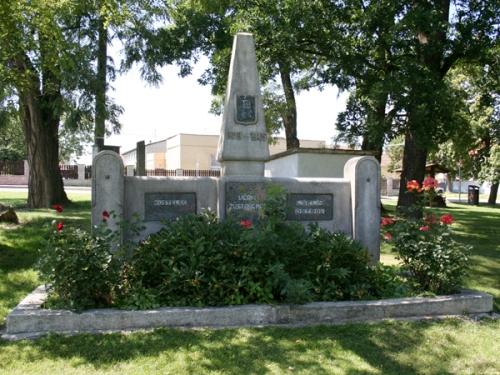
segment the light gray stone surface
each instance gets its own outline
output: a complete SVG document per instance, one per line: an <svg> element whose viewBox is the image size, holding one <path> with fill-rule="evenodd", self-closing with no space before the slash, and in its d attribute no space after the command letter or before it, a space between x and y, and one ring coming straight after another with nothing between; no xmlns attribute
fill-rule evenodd
<svg viewBox="0 0 500 375"><path fill-rule="evenodd" d="M228 175L255 175L264 176L264 162L269 159L269 154L260 87L260 82L257 67L254 42L252 34L246 33L238 33L234 38L222 124L217 154L217 159L222 163L222 173ZM252 107L253 115L249 121L242 121L238 120L243 101ZM239 160L239 163L230 163L225 166L226 162L234 162ZM260 164L259 168L255 164Z"/></svg>
<svg viewBox="0 0 500 375"><path fill-rule="evenodd" d="M265 175L269 177L296 177L319 178L344 178L344 167L347 161L360 155L353 152L343 152L332 150L316 149L318 150L307 149L303 150L300 149L296 150L291 150L281 153L283 156L273 155L269 161L265 165Z"/></svg>
<svg viewBox="0 0 500 375"><path fill-rule="evenodd" d="M127 176L134 176L134 172L135 166L133 165L127 165L126 167L125 165L126 175Z"/></svg>
<svg viewBox="0 0 500 375"><path fill-rule="evenodd" d="M378 162L374 157L367 156L349 159L344 166L344 177L350 181L351 187L352 220L353 238L358 241L367 248L373 263L378 262L380 258L380 166Z"/></svg>
<svg viewBox="0 0 500 375"><path fill-rule="evenodd" d="M7 317L5 339L17 339L45 334L50 332L71 333L132 330L165 327L234 327L280 325L303 325L334 324L363 321L375 321L385 319L393 319L490 313L493 309L493 297L485 293L474 291L465 291L460 294L425 298L407 298L370 301L320 302L301 305L249 305L209 308L163 308L151 310L135 311L112 309L97 309L76 313L66 310L50 310L40 309L46 298L45 286L41 286L23 300Z"/></svg>
<svg viewBox="0 0 500 375"><path fill-rule="evenodd" d="M121 157L116 153L112 151L101 151L95 157L93 161L92 172L92 217L91 215L92 226L99 225L102 221L102 211L114 212L116 219L112 217L108 219L108 225L110 229L115 230L119 228L118 224L123 214L124 184L124 167Z"/></svg>
<svg viewBox="0 0 500 375"><path fill-rule="evenodd" d="M196 193L196 213L201 213L207 209L217 213L217 178L207 177L127 177L125 179L125 200L124 219L130 222L133 220L133 215L137 214L142 221L145 217L145 193ZM151 233L157 232L162 228L163 224L157 221L146 221L142 223L147 228L141 233L141 237L135 239L141 239Z"/></svg>
<svg viewBox="0 0 500 375"><path fill-rule="evenodd" d="M265 177L286 177L288 178L301 177L299 171L299 154L295 153L281 157L283 158L272 159L265 163ZM317 176L320 177L335 177L333 176ZM343 174L339 176L334 176L342 178Z"/></svg>
<svg viewBox="0 0 500 375"><path fill-rule="evenodd" d="M256 183L261 183L269 185L275 184L283 187L287 193L320 194L333 194L333 220L318 222L319 226L330 231L337 232L343 232L350 236L352 235L352 227L350 197L350 181L342 179L329 179L285 178L271 178L244 176L228 176L219 178L219 205L218 212L221 219L226 218L226 184L231 182ZM313 221L302 221L301 223L307 226Z"/></svg>

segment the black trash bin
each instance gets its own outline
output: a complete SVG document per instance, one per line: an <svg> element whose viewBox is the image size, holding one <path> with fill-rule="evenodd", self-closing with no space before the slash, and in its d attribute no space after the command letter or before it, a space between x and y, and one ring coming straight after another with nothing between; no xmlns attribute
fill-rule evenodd
<svg viewBox="0 0 500 375"><path fill-rule="evenodd" d="M479 205L479 186L474 185L470 185L468 188L468 204L477 205Z"/></svg>

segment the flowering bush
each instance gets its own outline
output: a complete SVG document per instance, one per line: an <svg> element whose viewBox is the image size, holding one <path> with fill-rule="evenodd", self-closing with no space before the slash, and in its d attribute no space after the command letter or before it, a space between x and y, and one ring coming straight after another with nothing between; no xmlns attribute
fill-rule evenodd
<svg viewBox="0 0 500 375"><path fill-rule="evenodd" d="M37 266L41 279L47 284L51 296L55 296L64 306L77 310L88 308L108 306L112 303L115 293L115 288L119 285L120 269L120 263L118 253L113 249L111 244L115 242L117 234L107 227L105 220L109 217L109 213L103 213L103 223L94 229L92 233L76 228L64 225L63 221L53 221L50 227L50 233L45 245L40 251L40 256ZM63 207L59 205L52 207L59 213L63 211Z"/></svg>
<svg viewBox="0 0 500 375"><path fill-rule="evenodd" d="M392 243L402 264L402 269L413 284L414 288L420 291L429 291L435 293L447 293L457 291L460 287L467 270L469 247L463 245L454 240L450 226L454 220L452 214L444 214L438 219L433 213L427 213L420 219L401 217L394 218L384 217L381 222L383 239ZM423 194L423 201L433 194L437 184L433 178L429 177L425 179L422 187L415 181L410 181L407 185L408 192L412 194Z"/></svg>

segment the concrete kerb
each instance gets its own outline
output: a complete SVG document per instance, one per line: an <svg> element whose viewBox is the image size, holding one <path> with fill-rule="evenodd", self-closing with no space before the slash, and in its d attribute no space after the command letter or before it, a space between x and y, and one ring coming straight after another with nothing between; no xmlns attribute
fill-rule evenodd
<svg viewBox="0 0 500 375"><path fill-rule="evenodd" d="M342 324L356 322L370 322L391 319L406 319L483 314L493 312L493 296L482 292L466 290L459 294L439 296L432 298L422 297L364 301L316 302L303 305L247 305L224 307L192 308L188 307L163 308L138 311L111 309L95 309L77 313L67 310L50 310L40 308L47 297L45 286L40 286L24 299L7 317L6 329L1 338L12 340L37 337L49 333L60 333L65 334L132 331L164 327L187 328L226 328L276 326L304 326L326 324Z"/></svg>

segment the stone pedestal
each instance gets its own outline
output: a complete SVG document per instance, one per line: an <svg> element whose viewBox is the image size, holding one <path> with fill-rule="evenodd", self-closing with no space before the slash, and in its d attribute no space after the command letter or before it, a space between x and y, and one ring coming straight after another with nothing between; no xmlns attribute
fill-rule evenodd
<svg viewBox="0 0 500 375"><path fill-rule="evenodd" d="M243 175L264 176L264 164L269 158L268 138L265 125L259 78L257 67L254 42L252 34L246 33L238 33L234 39L224 110L223 119L217 154L217 160L221 162L222 169L221 173L226 176L237 175Z"/></svg>
<svg viewBox="0 0 500 375"><path fill-rule="evenodd" d="M117 153L110 151L100 151L93 160L92 171L92 212L91 221L93 227L102 223L102 215L103 211L114 214L115 218L112 216L107 221L108 227L112 230L119 230L119 223L123 218L124 186L124 167L121 157Z"/></svg>
<svg viewBox="0 0 500 375"><path fill-rule="evenodd" d="M236 175L245 176L264 176L264 168L265 166L263 162L239 161L227 161L222 164L221 169L221 175L226 176L232 176Z"/></svg>
<svg viewBox="0 0 500 375"><path fill-rule="evenodd" d="M344 166L344 175L345 179L349 180L351 185L352 229L353 238L358 241L367 248L373 263L378 263L380 256L380 222L381 218L380 209L380 165L374 157L368 156L350 159Z"/></svg>

